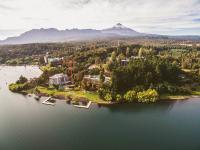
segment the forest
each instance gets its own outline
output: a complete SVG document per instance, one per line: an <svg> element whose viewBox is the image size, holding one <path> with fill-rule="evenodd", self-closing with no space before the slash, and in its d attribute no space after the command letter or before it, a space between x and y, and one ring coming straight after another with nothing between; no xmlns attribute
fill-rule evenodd
<svg viewBox="0 0 200 150"><path fill-rule="evenodd" d="M35 64L43 68L43 74L38 78L31 81L25 81L16 83L10 85L10 89L15 92L24 91L34 91L41 92L40 89L47 88L46 93L50 92L52 94L51 89L48 84L49 77L58 73L63 73L68 75L73 84L73 90L81 92L86 91L92 92L96 96L97 94L100 101L123 103L124 102L154 102L161 99L170 98L167 96L184 95L199 95L200 73L200 48L196 46L184 46L176 44L163 44L153 45L137 44L128 42L110 41L97 41L95 42L65 43L45 44L34 44L0 47L0 59L2 64L13 65L24 65ZM47 64L43 61L47 51L50 58L63 58L61 64ZM99 77L98 84L86 79L87 75ZM65 93L64 89L55 86L53 89L57 91L57 95L60 92ZM67 92L63 95L72 96L66 94ZM108 77L109 81L105 81ZM92 69L89 67L93 66Z"/></svg>

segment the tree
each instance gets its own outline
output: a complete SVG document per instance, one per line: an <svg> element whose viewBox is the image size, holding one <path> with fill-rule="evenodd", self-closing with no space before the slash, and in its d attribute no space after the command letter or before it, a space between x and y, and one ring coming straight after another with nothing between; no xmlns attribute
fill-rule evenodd
<svg viewBox="0 0 200 150"><path fill-rule="evenodd" d="M126 58L123 53L120 53L117 60L118 60L118 63L121 63L121 60L126 59Z"/></svg>
<svg viewBox="0 0 200 150"><path fill-rule="evenodd" d="M131 48L127 47L126 52L126 56L127 58L130 57L130 49Z"/></svg>
<svg viewBox="0 0 200 150"><path fill-rule="evenodd" d="M111 59L114 63L116 60L116 52L114 50L111 55Z"/></svg>
<svg viewBox="0 0 200 150"><path fill-rule="evenodd" d="M138 54L139 57L142 57L143 55L143 48L140 48Z"/></svg>
<svg viewBox="0 0 200 150"><path fill-rule="evenodd" d="M96 57L95 60L95 64L100 64L101 62L101 61L100 57Z"/></svg>
<svg viewBox="0 0 200 150"><path fill-rule="evenodd" d="M112 101L112 97L111 94L107 93L104 98L106 101Z"/></svg>
<svg viewBox="0 0 200 150"><path fill-rule="evenodd" d="M146 103L151 102L156 102L159 98L158 92L154 89L148 89L147 91L139 92L137 94L138 102Z"/></svg>
<svg viewBox="0 0 200 150"><path fill-rule="evenodd" d="M45 64L44 56L43 58L42 55L39 59L39 63L40 65Z"/></svg>
<svg viewBox="0 0 200 150"><path fill-rule="evenodd" d="M57 90L59 90L59 87L61 86L54 84L53 87Z"/></svg>
<svg viewBox="0 0 200 150"><path fill-rule="evenodd" d="M127 102L131 102L137 99L137 93L133 90L128 91L124 96L124 98Z"/></svg>
<svg viewBox="0 0 200 150"><path fill-rule="evenodd" d="M90 75L99 75L100 71L100 69L98 68L94 68L89 71Z"/></svg>
<svg viewBox="0 0 200 150"><path fill-rule="evenodd" d="M100 73L100 82L103 83L104 83L105 79L105 77L102 71Z"/></svg>
<svg viewBox="0 0 200 150"><path fill-rule="evenodd" d="M116 100L117 102L121 102L123 98L120 94L117 94L116 96Z"/></svg>
<svg viewBox="0 0 200 150"><path fill-rule="evenodd" d="M16 83L17 83L20 84L18 83L22 84L27 82L29 80L27 78L21 75L19 79Z"/></svg>

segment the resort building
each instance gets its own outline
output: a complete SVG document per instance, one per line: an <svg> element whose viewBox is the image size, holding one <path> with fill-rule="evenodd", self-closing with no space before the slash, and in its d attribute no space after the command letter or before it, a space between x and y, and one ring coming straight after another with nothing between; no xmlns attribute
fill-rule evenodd
<svg viewBox="0 0 200 150"><path fill-rule="evenodd" d="M63 58L59 58L55 57L56 58L51 58L49 57L49 53L46 53L45 57L44 55L44 60L46 64L50 64L54 66L58 65L62 65L63 61Z"/></svg>
<svg viewBox="0 0 200 150"><path fill-rule="evenodd" d="M44 60L45 64L48 64L48 60L49 54L48 51L44 57Z"/></svg>
<svg viewBox="0 0 200 150"><path fill-rule="evenodd" d="M50 77L49 80L49 85L64 85L70 82L68 76L65 74L57 74L55 75Z"/></svg>
<svg viewBox="0 0 200 150"><path fill-rule="evenodd" d="M122 61L121 59L121 64L122 66L126 66L129 62L131 60L127 59L123 59Z"/></svg>
<svg viewBox="0 0 200 150"><path fill-rule="evenodd" d="M94 65L89 66L88 68L89 70L96 69L100 69L100 65L92 64Z"/></svg>
<svg viewBox="0 0 200 150"><path fill-rule="evenodd" d="M141 59L145 59L145 57L140 56L142 57L138 56L131 56L131 59L134 60Z"/></svg>
<svg viewBox="0 0 200 150"><path fill-rule="evenodd" d="M145 59L145 57L133 56L131 56L130 59L126 58L126 59L121 60L121 65L124 66L128 65L128 63L132 60L138 60Z"/></svg>
<svg viewBox="0 0 200 150"><path fill-rule="evenodd" d="M100 75L85 75L83 79L85 81L88 83L90 83L94 86L98 87L100 84ZM111 80L111 78L106 76L105 75L105 79L104 83L109 83Z"/></svg>
<svg viewBox="0 0 200 150"><path fill-rule="evenodd" d="M63 58L48 58L48 63L52 63L59 62L63 60Z"/></svg>

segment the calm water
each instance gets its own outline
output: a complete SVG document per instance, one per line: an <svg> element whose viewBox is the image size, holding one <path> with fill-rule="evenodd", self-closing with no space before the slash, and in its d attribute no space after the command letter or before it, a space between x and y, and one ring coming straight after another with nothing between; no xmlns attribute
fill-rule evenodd
<svg viewBox="0 0 200 150"><path fill-rule="evenodd" d="M200 150L200 99L194 99L182 102L178 101L173 103L141 104L125 105L121 106L103 107L100 108L94 105L88 110L75 108L62 101L57 101L55 107L44 105L30 97L26 97L21 95L12 93L8 91L7 84L8 84L17 80L21 74L30 78L37 76L42 72L36 67L0 67L0 150L84 150L115 150L167 150Z"/></svg>

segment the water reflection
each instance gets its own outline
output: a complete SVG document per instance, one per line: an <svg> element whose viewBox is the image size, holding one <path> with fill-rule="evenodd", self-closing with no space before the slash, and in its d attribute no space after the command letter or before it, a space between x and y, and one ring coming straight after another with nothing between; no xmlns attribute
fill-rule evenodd
<svg viewBox="0 0 200 150"><path fill-rule="evenodd" d="M165 102L161 102L149 104L134 103L130 104L119 104L108 106L102 106L99 108L103 107L101 108L107 108L110 112L115 113L138 113L143 112L141 113L153 111L158 111L162 113L165 113L171 111L172 108L173 110L174 105L175 105L180 102L176 101L167 101Z"/></svg>
<svg viewBox="0 0 200 150"><path fill-rule="evenodd" d="M54 107L43 105L38 101L34 100L34 96L30 97L19 94L11 93L8 89L6 83L15 82L21 74L30 78L40 74L39 69L28 67L5 67L0 70L0 126L0 150L47 150L53 150L57 149L62 150L68 149L77 150L88 150L92 149L99 150L105 149L105 144L107 149L113 149L117 150L128 149L133 149L144 150L148 149L159 150L177 149L178 150L198 150L200 136L199 132L200 121L199 117L200 111L200 100L197 98L187 101L177 101L161 102L153 104L132 104L108 106L100 106L93 104L90 109L81 109L75 108L64 101L56 100L56 106Z"/></svg>

